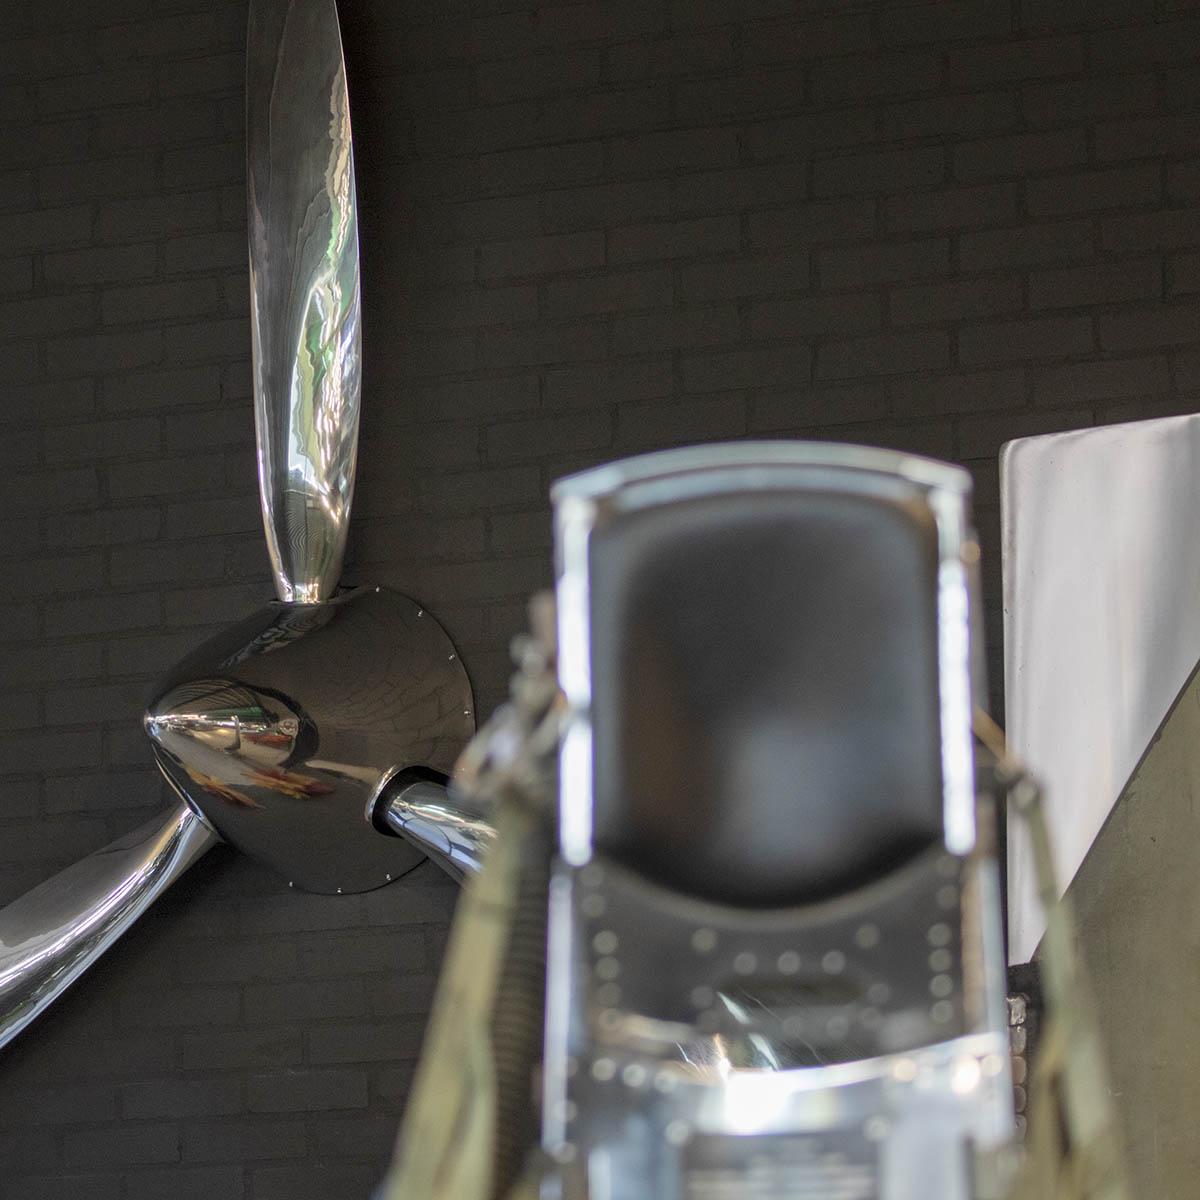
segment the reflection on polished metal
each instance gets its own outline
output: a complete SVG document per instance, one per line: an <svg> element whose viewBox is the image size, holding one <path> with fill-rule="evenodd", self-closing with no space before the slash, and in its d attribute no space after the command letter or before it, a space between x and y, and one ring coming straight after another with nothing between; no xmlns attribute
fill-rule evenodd
<svg viewBox="0 0 1200 1200"><path fill-rule="evenodd" d="M479 872L483 856L496 835L492 824L481 816L472 815L455 802L444 785L431 780L416 780L400 787L392 794L389 788L381 799L382 818L388 828L422 850L460 883L469 875Z"/></svg>
<svg viewBox="0 0 1200 1200"><path fill-rule="evenodd" d="M281 600L315 602L328 599L337 585L345 546L354 481L360 393L360 300L357 219L349 108L337 15L334 0L254 0L250 7L247 60L247 152L255 411L260 485L267 542Z"/></svg>
<svg viewBox="0 0 1200 1200"><path fill-rule="evenodd" d="M1013 750L1044 783L1046 814L1055 850L1055 872L1062 889L1070 883L1106 818L1200 656L1200 540L1194 531L1200 507L1200 414L1020 439L1009 444L1001 456L1007 724ZM1034 887L1033 860L1024 829L1016 823L1009 837L1010 959L1027 962L1046 928Z"/></svg>
<svg viewBox="0 0 1200 1200"><path fill-rule="evenodd" d="M1003 1155L1014 1133L996 867L975 784L971 739L973 586L979 555L969 516L970 477L956 467L880 450L796 443L739 443L647 455L574 476L554 486L560 681L570 709L559 757L558 844L549 897L542 1148L559 1169L557 1196L632 1200L661 1196L803 1195L902 1200L968 1200L974 1156Z"/></svg>
<svg viewBox="0 0 1200 1200"><path fill-rule="evenodd" d="M219 840L201 818L182 804L167 815L79 861L0 910L0 1046L15 1036L101 955L179 875Z"/></svg>
<svg viewBox="0 0 1200 1200"><path fill-rule="evenodd" d="M356 202L348 102L339 28L334 0L251 0L247 46L248 176L255 412L264 525L280 603L270 605L203 646L169 673L147 713L146 724L160 768L189 807L167 820L188 852L153 851L153 867L112 868L142 849L117 842L0 911L0 936L11 950L1 958L0 998L15 1018L0 1025L0 1038L11 1036L79 974L216 835L282 872L289 881L317 892L356 892L380 886L421 862L422 852L371 827L371 811L391 775L414 765L445 776L475 727L469 682L449 638L433 618L405 597L375 589L334 598L346 541L354 478L360 395L360 304ZM447 829L458 829L460 818L447 811ZM423 840L435 815L426 805Z"/></svg>
<svg viewBox="0 0 1200 1200"><path fill-rule="evenodd" d="M147 711L146 724L159 764L170 782L224 839L307 890L326 893L355 892L381 886L415 866L424 856L402 839L380 836L367 817L386 782L403 769L420 768L447 775L474 727L470 684L448 637L434 618L404 596L382 589L363 589L320 605L272 603L199 648L169 675Z"/></svg>

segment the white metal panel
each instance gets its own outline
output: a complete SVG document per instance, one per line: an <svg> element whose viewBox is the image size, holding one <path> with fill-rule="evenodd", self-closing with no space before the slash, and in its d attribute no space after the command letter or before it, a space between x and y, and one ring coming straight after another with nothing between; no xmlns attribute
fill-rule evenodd
<svg viewBox="0 0 1200 1200"><path fill-rule="evenodd" d="M1010 743L1044 783L1060 889L1067 886L1200 655L1200 414L1020 439L1008 444L1000 454L1007 726ZM1028 961L1044 930L1034 887L1031 855L1018 821L1009 826L1010 961Z"/></svg>

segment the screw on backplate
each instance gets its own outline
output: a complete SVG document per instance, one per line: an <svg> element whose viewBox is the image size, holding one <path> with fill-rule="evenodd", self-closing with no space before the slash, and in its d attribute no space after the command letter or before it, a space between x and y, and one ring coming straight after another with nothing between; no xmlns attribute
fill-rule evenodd
<svg viewBox="0 0 1200 1200"><path fill-rule="evenodd" d="M342 887L341 889L340 887L336 889L336 894L341 895L342 893Z"/></svg>
<svg viewBox="0 0 1200 1200"><path fill-rule="evenodd" d="M452 661L455 659L456 655L452 653L448 657L448 661Z"/></svg>
<svg viewBox="0 0 1200 1200"><path fill-rule="evenodd" d="M385 880L388 882L392 881L392 875L389 873L385 875Z"/></svg>
<svg viewBox="0 0 1200 1200"><path fill-rule="evenodd" d="M289 888L294 888L294 882L289 880L288 885Z"/></svg>

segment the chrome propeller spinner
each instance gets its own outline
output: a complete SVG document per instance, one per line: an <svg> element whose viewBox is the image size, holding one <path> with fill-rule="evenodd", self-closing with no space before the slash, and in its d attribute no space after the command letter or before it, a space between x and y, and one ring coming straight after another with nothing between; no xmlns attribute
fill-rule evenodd
<svg viewBox="0 0 1200 1200"><path fill-rule="evenodd" d="M407 597L375 587L335 595L345 551L355 473L361 374L360 296L356 198L346 77L335 0L251 0L247 44L247 145L255 416L264 528L279 598L206 643L171 670L148 707L145 724L156 759L181 801L163 818L96 852L0 910L0 1046L16 1035L102 954L185 869L221 839L277 870L288 882L320 893L360 892L391 882L431 855L456 877L474 868L491 832L486 819L469 818L476 837L467 847L441 782L475 729L470 683L450 639L432 616Z"/></svg>

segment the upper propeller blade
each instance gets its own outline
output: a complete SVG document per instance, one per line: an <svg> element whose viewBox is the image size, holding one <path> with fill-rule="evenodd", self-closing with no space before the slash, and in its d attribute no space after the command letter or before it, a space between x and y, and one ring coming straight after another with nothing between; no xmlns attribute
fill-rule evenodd
<svg viewBox="0 0 1200 1200"><path fill-rule="evenodd" d="M260 487L266 535L278 593L282 600L310 603L330 598L337 584L345 548L354 481L360 398L360 293L357 218L348 98L337 14L333 0L251 0L247 49L247 158L255 413Z"/></svg>

